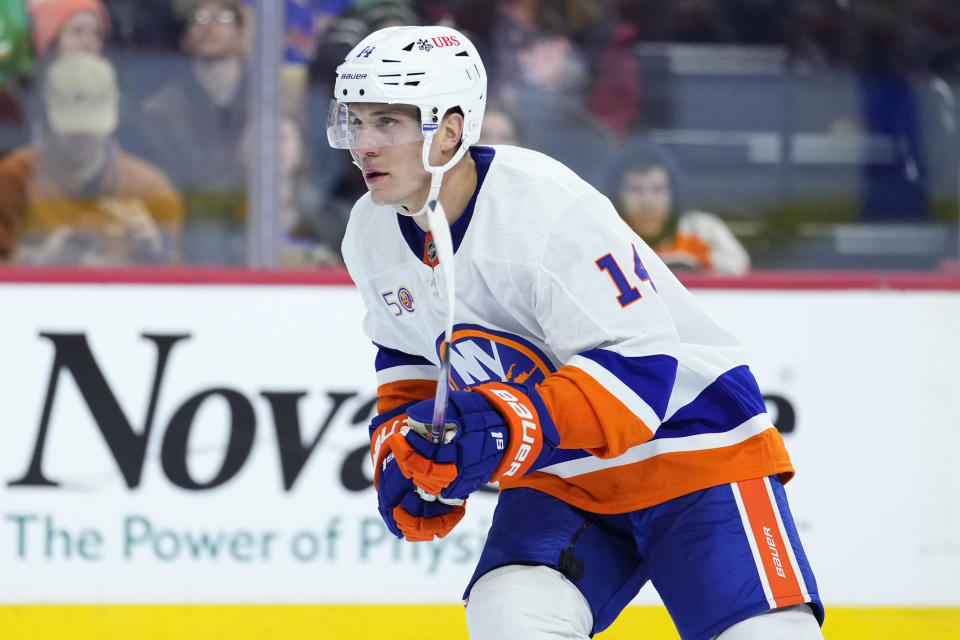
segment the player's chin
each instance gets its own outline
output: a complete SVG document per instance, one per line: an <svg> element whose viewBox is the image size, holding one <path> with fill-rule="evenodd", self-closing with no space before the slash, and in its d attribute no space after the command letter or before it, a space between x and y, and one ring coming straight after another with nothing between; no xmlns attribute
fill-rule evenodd
<svg viewBox="0 0 960 640"><path fill-rule="evenodd" d="M374 202L372 203L381 206L390 204L394 204L393 199L388 195L382 192L375 189L370 189L370 199Z"/></svg>
<svg viewBox="0 0 960 640"><path fill-rule="evenodd" d="M368 189L373 203L377 205L384 205L393 204L393 199L387 189L380 188L378 185L368 185Z"/></svg>
<svg viewBox="0 0 960 640"><path fill-rule="evenodd" d="M390 191L374 189L370 189L371 200L375 205L382 206L390 206L398 209L401 207L406 208L405 204L404 206L405 199L394 192Z"/></svg>

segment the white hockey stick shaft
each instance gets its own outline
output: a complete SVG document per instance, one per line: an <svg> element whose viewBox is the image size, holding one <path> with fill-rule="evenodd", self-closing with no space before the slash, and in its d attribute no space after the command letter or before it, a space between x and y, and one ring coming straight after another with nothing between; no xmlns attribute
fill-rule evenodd
<svg viewBox="0 0 960 640"><path fill-rule="evenodd" d="M441 277L446 304L446 320L444 340L440 348L442 356L440 372L437 387L430 436L430 441L441 444L445 426L445 412L449 389L450 353L454 317L455 297L454 251L452 238L445 212L438 199L432 199L426 207L427 220L439 261L438 268Z"/></svg>

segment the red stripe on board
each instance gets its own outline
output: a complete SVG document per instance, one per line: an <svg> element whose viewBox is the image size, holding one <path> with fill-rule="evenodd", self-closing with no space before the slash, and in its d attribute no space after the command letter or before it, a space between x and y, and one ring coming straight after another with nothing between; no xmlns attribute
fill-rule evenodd
<svg viewBox="0 0 960 640"><path fill-rule="evenodd" d="M119 268L75 268L0 266L0 283L65 284L122 284L181 285L353 285L346 268L333 268L290 270L257 270L242 268L212 267L141 267Z"/></svg>
<svg viewBox="0 0 960 640"><path fill-rule="evenodd" d="M353 285L345 268L333 268L290 270L259 270L223 267L140 267L118 268L30 267L2 265L0 269L0 283L77 284L274 285ZM720 276L683 272L678 275L683 285L695 289L771 290L927 290L960 291L960 270L934 272L758 271L742 277Z"/></svg>
<svg viewBox="0 0 960 640"><path fill-rule="evenodd" d="M681 282L689 288L698 289L807 290L933 290L960 291L960 270L930 272L826 271L756 271L741 277L712 275L686 272L677 274Z"/></svg>
<svg viewBox="0 0 960 640"><path fill-rule="evenodd" d="M793 567L786 550L786 542L782 536L773 510L776 506L772 504L763 477L737 483L773 597L778 608L804 603L805 599Z"/></svg>

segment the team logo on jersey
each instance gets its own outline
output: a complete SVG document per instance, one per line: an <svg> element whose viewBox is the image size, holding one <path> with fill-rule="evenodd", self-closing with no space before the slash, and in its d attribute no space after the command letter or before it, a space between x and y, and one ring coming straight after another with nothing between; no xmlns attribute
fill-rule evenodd
<svg viewBox="0 0 960 640"><path fill-rule="evenodd" d="M410 290L405 287L401 287L397 292L397 298L400 304L409 312L414 312L414 299Z"/></svg>
<svg viewBox="0 0 960 640"><path fill-rule="evenodd" d="M520 384L528 383L535 384L540 382L555 369L539 348L524 339L509 333L491 330L477 325L456 325L452 336L450 381L455 389L462 389L492 381L510 382ZM442 334L437 341L438 350L443 340Z"/></svg>
<svg viewBox="0 0 960 640"><path fill-rule="evenodd" d="M418 49L428 52L435 46L425 39L419 39L417 42Z"/></svg>
<svg viewBox="0 0 960 640"><path fill-rule="evenodd" d="M401 317L405 311L410 313L414 312L414 299L411 291L406 287L400 287L396 290L390 289L381 292L381 296L385 304L393 315L397 317Z"/></svg>

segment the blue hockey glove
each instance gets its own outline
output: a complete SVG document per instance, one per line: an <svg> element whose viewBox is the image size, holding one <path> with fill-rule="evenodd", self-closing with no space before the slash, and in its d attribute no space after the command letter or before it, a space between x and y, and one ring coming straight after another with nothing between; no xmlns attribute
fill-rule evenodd
<svg viewBox="0 0 960 640"><path fill-rule="evenodd" d="M413 481L403 475L388 447L382 445L406 421L407 415L397 410L375 417L371 424L371 452L374 464L374 483L377 491L378 509L387 527L394 536L412 541L430 541L437 537L443 537L451 531L465 514L464 500L437 499L424 493L415 486Z"/></svg>
<svg viewBox="0 0 960 640"><path fill-rule="evenodd" d="M433 400L423 401L408 407L408 422L397 432L389 435L389 444L402 473L427 493L448 498L465 498L482 484L518 478L544 465L559 443L559 435L547 410L536 391L522 386L493 382L475 387L468 391L450 391L446 414L447 429L443 444L432 444L428 438L433 412Z"/></svg>
<svg viewBox="0 0 960 640"><path fill-rule="evenodd" d="M414 485L413 481L403 476L392 453L387 455L380 473L377 489L378 501L378 509L389 530L396 536L411 541L430 541L437 537L444 537L456 526L465 514L465 500L436 499L425 494Z"/></svg>

